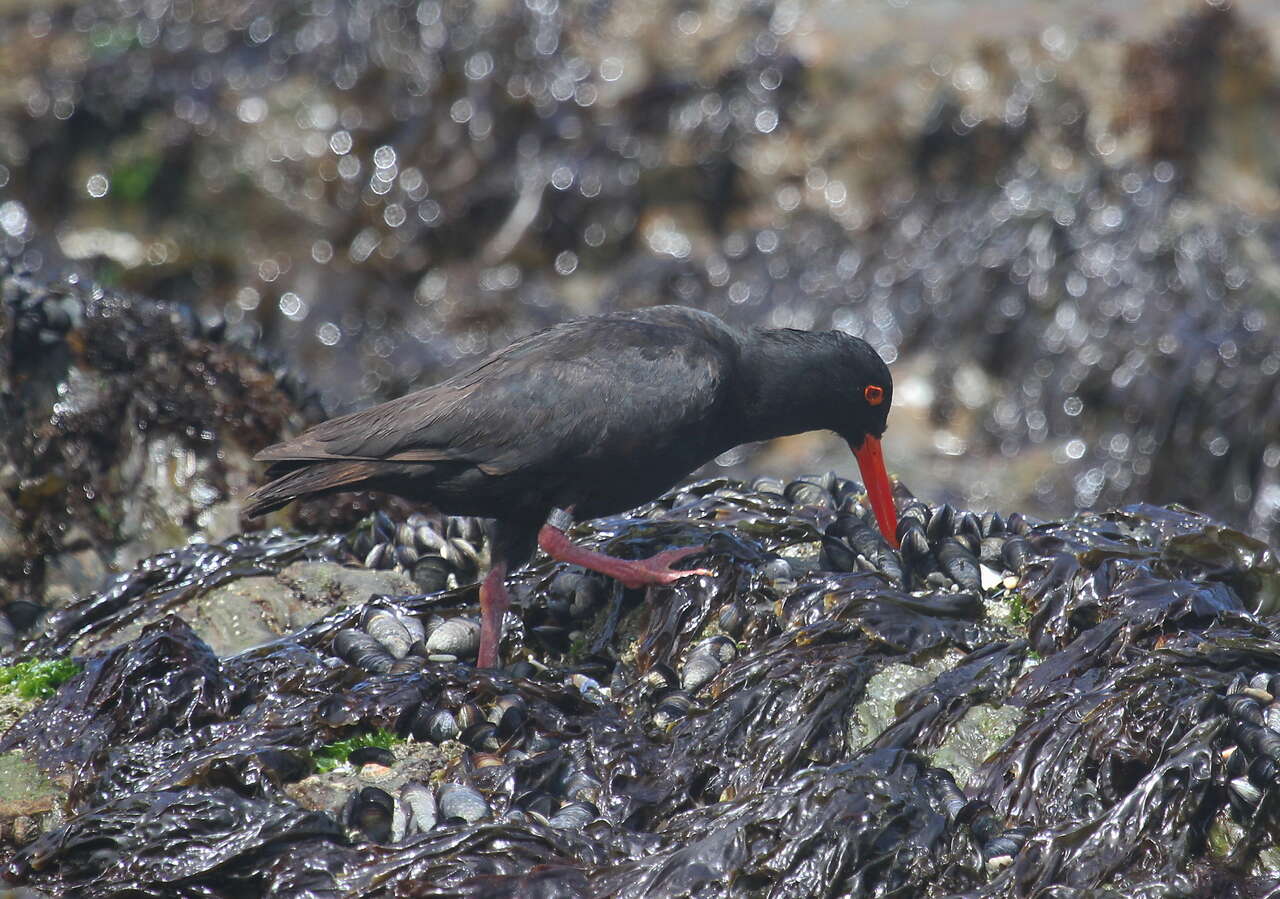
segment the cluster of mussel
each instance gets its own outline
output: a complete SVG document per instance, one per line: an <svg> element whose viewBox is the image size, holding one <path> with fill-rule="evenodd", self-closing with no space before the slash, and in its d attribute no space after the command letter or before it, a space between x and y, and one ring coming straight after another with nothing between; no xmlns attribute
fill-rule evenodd
<svg viewBox="0 0 1280 899"><path fill-rule="evenodd" d="M435 788L418 780L408 780L394 794L377 785L365 785L351 792L340 815L348 829L378 843L397 842L416 833L426 833L437 827L467 824L499 816L498 808L474 785L447 778ZM415 718L412 728L414 735L438 743L457 740L472 748L467 761L477 782L485 781L487 771L503 778L509 777L512 767L559 746L557 741L539 729L526 726L528 711L524 698L516 694L500 695L485 712L473 701L462 703L456 714L443 707ZM565 830L578 830L600 817L600 809L593 803L602 783L583 769L567 766L535 787L510 797L510 806L499 817L510 823L533 823ZM392 769L396 760L393 752L377 747L366 747L353 751L347 761L354 766L379 765Z"/></svg>
<svg viewBox="0 0 1280 899"><path fill-rule="evenodd" d="M483 781L487 770L516 765L560 748L560 739L532 720L527 699L514 691L484 698L454 685L405 715L398 730L417 742L438 745L457 743L468 750L467 765L476 781ZM402 606L369 604L358 613L358 627L339 629L332 639L333 650L348 662L373 674L397 674L420 669L426 662L452 662L459 656L473 656L478 642L478 624L470 618L429 616L425 622ZM396 796L374 783L361 786L349 796L341 816L347 827L376 842L395 842L438 826L475 822L497 814L493 804L474 785L447 779L436 788L415 780L404 782ZM602 782L581 768L569 766L524 795L512 796L503 820L526 817L539 824L564 829L579 829L600 816L593 802ZM394 769L397 761L394 752L374 745L353 750L346 761L359 769L372 764ZM569 686L579 693L602 689L592 678L581 675L569 678ZM536 664L524 660L508 669L514 677L533 676Z"/></svg>
<svg viewBox="0 0 1280 899"><path fill-rule="evenodd" d="M378 607L366 607L358 628L345 628L337 632L333 640L333 651L342 659L373 674L400 674L419 670L425 662L450 662L474 656L479 646L479 621L463 616L449 618L433 615L425 623L418 617Z"/></svg>
<svg viewBox="0 0 1280 899"><path fill-rule="evenodd" d="M379 511L347 538L351 551L370 569L399 569L408 573L424 592L434 592L474 582L485 564L486 539L480 519L458 516L437 521L415 511L398 525L386 512Z"/></svg>
<svg viewBox="0 0 1280 899"><path fill-rule="evenodd" d="M971 511L959 511L947 503L931 507L900 487L897 499L899 550L895 550L884 539L867 504L862 485L833 473L817 476L803 476L788 483L773 477L758 477L748 487L719 479L690 484L675 495L663 510L705 504L706 500L744 500L760 509L759 500L790 508L791 515L808 518L821 530L821 569L835 572L874 571L886 577L893 586L910 589L985 590L1001 582L1000 572L1018 572L1028 560L1029 548L1025 537L1037 522L1018 512L1006 518L994 511L980 516Z"/></svg>
<svg viewBox="0 0 1280 899"><path fill-rule="evenodd" d="M1280 674L1263 672L1247 679L1241 675L1232 683L1225 700L1230 722L1226 736L1230 743L1222 752L1228 799L1233 810L1242 821L1249 822L1253 819L1266 791L1274 788L1280 778Z"/></svg>
<svg viewBox="0 0 1280 899"><path fill-rule="evenodd" d="M426 784L414 780L402 786L397 796L375 786L367 786L353 793L343 811L343 819L349 828L374 842L385 843L397 842L416 833L428 833L438 825L472 824L491 815L489 803L480 792L464 784L443 783L437 792Z"/></svg>

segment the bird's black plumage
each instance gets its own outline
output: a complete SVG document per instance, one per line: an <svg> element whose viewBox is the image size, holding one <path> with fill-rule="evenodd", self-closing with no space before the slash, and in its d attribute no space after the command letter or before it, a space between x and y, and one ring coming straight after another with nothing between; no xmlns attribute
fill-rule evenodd
<svg viewBox="0 0 1280 899"><path fill-rule="evenodd" d="M368 409L319 424L294 439L262 450L256 458L270 463L269 482L249 496L245 513L258 516L304 496L344 490L380 490L429 503L444 512L495 519L494 561L519 566L531 556L539 528L552 509L561 508L589 518L619 512L650 499L711 458L741 443L817 429L832 429L856 447L873 442L885 497L889 494L876 439L885 431L893 384L886 365L867 343L843 333L766 329L736 330L709 313L678 306L659 306L637 312L580 319L525 337L448 380Z"/></svg>
<svg viewBox="0 0 1280 899"><path fill-rule="evenodd" d="M572 508L586 518L619 512L652 498L714 456L741 443L819 428L831 428L852 442L883 433L890 402L871 409L861 395L871 381L892 391L887 367L867 344L842 333L756 329L741 333L707 312L663 305L633 313L583 318L525 337L448 380L385 403L317 425L292 440L264 449L256 458L270 463L270 482L250 495L245 513L257 517L304 495L346 490L381 490L431 504L444 511L509 521L533 533L552 508Z"/></svg>

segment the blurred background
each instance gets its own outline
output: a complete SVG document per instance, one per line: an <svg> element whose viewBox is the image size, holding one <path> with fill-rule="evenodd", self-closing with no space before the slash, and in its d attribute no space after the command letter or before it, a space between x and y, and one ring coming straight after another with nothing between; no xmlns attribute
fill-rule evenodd
<svg viewBox="0 0 1280 899"><path fill-rule="evenodd" d="M870 340L892 365L897 385L886 450L890 470L927 499L1048 515L1136 501L1187 503L1274 541L1280 528L1280 3L1188 0L866 0L862 2L321 0L0 0L0 250L19 268L50 279L74 270L110 289L191 306L205 328L271 351L337 414L429 383L516 336L578 314L676 302L710 310L737 324L843 329ZM813 434L725 455L709 471L855 471L845 447Z"/></svg>

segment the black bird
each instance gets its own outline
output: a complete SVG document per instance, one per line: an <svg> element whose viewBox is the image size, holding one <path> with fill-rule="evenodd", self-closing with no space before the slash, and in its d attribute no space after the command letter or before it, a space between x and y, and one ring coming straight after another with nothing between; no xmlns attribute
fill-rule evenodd
<svg viewBox="0 0 1280 899"><path fill-rule="evenodd" d="M510 600L503 581L508 570L528 562L537 545L554 558L602 572L631 587L668 583L699 571L673 570L670 566L704 547L676 548L642 560L626 561L576 546L564 534L574 515L591 518L617 513L652 499L708 460L740 444L818 429L831 429L851 444L884 538L896 546L896 516L879 444L893 397L889 368L867 342L838 331L810 332L787 329L734 329L709 313L679 306L659 306L635 312L582 318L525 337L448 380L385 403L316 425L292 440L266 448L255 457L270 464L267 483L249 496L245 513L256 517L304 496L347 490L372 490L396 494L448 513L493 518L492 566L481 587L482 633L478 665L495 666L502 619Z"/></svg>

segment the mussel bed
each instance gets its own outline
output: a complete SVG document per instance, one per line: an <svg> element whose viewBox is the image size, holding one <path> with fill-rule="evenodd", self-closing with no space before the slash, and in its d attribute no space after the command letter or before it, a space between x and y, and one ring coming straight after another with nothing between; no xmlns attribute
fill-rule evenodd
<svg viewBox="0 0 1280 899"><path fill-rule="evenodd" d="M641 593L541 558L515 577L500 670L474 669L475 574L483 562L485 536L475 522L374 518L351 534L296 537L276 531L167 552L53 615L21 651L48 655L138 615L156 617L137 637L78 659L84 670L15 724L0 741L66 788L65 820L21 847L5 848L5 878L52 895L637 896L1254 896L1273 889L1280 864L1275 844L1280 756L1280 566L1266 545L1183 508L1138 506L1051 523L930 506L900 489L901 554L873 531L858 485L831 475L792 482L709 480L687 485L625 516L578 525L573 538L625 556L674 545L706 544L695 562L716 572ZM426 555L450 569L436 593L372 596L269 643L220 658L171 607L174 596L306 559L413 567ZM319 771L317 749L372 733L395 735L385 744L364 746L331 771Z"/></svg>

